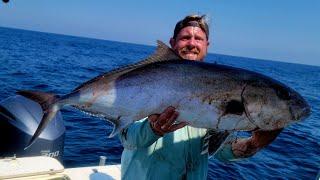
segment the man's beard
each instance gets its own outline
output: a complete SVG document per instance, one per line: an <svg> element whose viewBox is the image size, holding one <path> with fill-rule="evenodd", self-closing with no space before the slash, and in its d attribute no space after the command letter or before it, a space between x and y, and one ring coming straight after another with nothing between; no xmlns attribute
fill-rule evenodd
<svg viewBox="0 0 320 180"><path fill-rule="evenodd" d="M180 52L180 56L183 56L181 57L185 59L196 60L200 60L198 59L197 59L200 52L197 48L193 48L191 49L187 47L185 47L181 49Z"/></svg>

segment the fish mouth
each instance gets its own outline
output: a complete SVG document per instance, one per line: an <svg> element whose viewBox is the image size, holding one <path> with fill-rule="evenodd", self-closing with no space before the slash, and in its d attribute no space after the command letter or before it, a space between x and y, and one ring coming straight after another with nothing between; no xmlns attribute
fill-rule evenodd
<svg viewBox="0 0 320 180"><path fill-rule="evenodd" d="M303 114L301 118L303 119L308 118L311 114L311 108L309 107L307 108L305 108L303 112Z"/></svg>
<svg viewBox="0 0 320 180"><path fill-rule="evenodd" d="M295 111L296 110L292 110L294 109L290 107L289 109L292 115L293 115L293 119L297 121L305 119L310 116L311 112L311 110L310 106L307 106L303 108Z"/></svg>
<svg viewBox="0 0 320 180"><path fill-rule="evenodd" d="M292 101L291 102L289 108L289 110L292 116L293 120L297 121L305 119L310 116L311 112L311 108L307 101L301 96L297 94L296 95Z"/></svg>

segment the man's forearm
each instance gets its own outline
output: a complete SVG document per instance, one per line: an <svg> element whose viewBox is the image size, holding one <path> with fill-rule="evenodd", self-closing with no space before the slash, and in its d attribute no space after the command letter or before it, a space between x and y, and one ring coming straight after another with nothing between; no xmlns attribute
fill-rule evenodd
<svg viewBox="0 0 320 180"><path fill-rule="evenodd" d="M131 149L135 149L139 148L148 147L161 137L157 135L151 129L149 121L148 121L146 117L145 119L138 121L135 122L120 132L119 136L124 148Z"/></svg>
<svg viewBox="0 0 320 180"><path fill-rule="evenodd" d="M230 161L239 160L245 158L250 157L257 153L260 150L268 145L274 140L275 140L282 130L283 129L277 129L279 130L265 131L259 130L252 133L252 137L246 138L231 138L226 141L218 150L215 155L216 158L222 161Z"/></svg>

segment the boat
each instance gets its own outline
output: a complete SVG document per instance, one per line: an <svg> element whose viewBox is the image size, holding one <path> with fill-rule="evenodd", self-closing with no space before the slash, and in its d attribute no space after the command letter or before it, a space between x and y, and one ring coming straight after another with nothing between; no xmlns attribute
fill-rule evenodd
<svg viewBox="0 0 320 180"><path fill-rule="evenodd" d="M71 168L66 168L56 159L51 157L45 156L33 156L29 157L20 157L22 158L12 157L0 159L0 179L7 180L114 180L121 179L121 170L119 164L115 165L104 165L103 163L98 166L94 166Z"/></svg>
<svg viewBox="0 0 320 180"><path fill-rule="evenodd" d="M66 168L61 164L64 151L64 146L65 128L61 114L58 112L54 119L49 123L47 128L42 132L37 141L27 148L25 148L39 124L43 115L43 112L39 104L22 96L16 95L17 96L12 96L0 101L0 141L1 145L0 150L0 180L4 179L17 180L41 180L45 179L52 180L102 180L121 179L121 172L120 165L105 165L105 157L101 155L99 166L94 166L70 168Z"/></svg>

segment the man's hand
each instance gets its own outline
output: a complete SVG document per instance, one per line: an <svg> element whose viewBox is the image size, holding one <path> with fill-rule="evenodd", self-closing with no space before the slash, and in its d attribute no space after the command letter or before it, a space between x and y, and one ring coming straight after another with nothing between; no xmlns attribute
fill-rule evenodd
<svg viewBox="0 0 320 180"><path fill-rule="evenodd" d="M149 116L148 119L150 122L151 127L155 134L162 136L166 133L172 132L183 127L187 125L187 123L185 122L175 123L175 121L180 113L176 112L174 107L168 107L160 114L154 114Z"/></svg>
<svg viewBox="0 0 320 180"><path fill-rule="evenodd" d="M239 139L233 142L232 145L232 150L234 155L238 158L242 158L249 157L253 155L258 151L272 142L279 134L282 130L283 129L277 129L279 130L268 131L264 131L260 130L254 131L252 137L243 139Z"/></svg>

